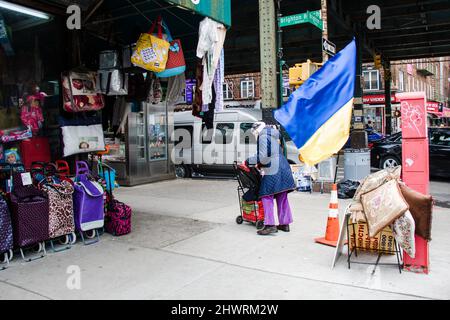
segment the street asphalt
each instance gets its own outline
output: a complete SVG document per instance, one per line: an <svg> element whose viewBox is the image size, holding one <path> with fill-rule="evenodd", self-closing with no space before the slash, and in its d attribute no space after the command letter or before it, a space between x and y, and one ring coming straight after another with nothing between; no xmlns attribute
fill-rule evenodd
<svg viewBox="0 0 450 320"><path fill-rule="evenodd" d="M430 244L430 275L400 272L394 266L379 266L372 275L373 266L352 264L349 270L344 256L340 257L335 268L331 268L335 248L316 244L313 239L324 235L328 212L329 194L293 192L289 197L295 220L289 233L279 233L266 237L257 236L255 226L246 223L239 225L234 222L240 211L236 191L237 182L232 180L214 180L189 179L168 181L130 188L119 188L115 197L133 207L133 233L117 238L104 234L99 243L85 247L79 242L69 250L58 253L49 252L45 258L28 263L23 262L17 254L8 269L0 272L0 299L252 299L450 299L450 278L448 272L450 265L450 210L448 206L450 199L450 183L445 181L431 182L431 190L437 201L433 216L433 239ZM79 287L73 285L72 270L79 270ZM360 261L374 261L377 257L363 254ZM341 216L349 200L340 200ZM381 262L395 262L392 257L382 257Z"/></svg>

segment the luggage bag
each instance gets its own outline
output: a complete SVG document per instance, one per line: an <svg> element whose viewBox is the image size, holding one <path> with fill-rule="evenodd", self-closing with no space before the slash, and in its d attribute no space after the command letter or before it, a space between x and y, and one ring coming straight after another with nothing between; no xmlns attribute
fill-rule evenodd
<svg viewBox="0 0 450 320"><path fill-rule="evenodd" d="M54 251L58 252L59 251L70 248L70 246L66 247L63 249L56 249L53 243L53 240L61 237L66 236L66 240L62 244L72 244L76 241L74 217L73 200L74 187L68 181L61 181L61 184L47 184L43 186L43 191L47 194L49 201L49 237L51 245Z"/></svg>
<svg viewBox="0 0 450 320"><path fill-rule="evenodd" d="M104 192L102 187L97 182L89 180L90 171L86 162L77 160L76 165L77 172L76 177L76 181L74 185L74 207L75 229L79 232L84 244L87 245L92 244L99 241L99 236L98 229L104 227ZM85 241L83 233L88 231L92 232L86 236L92 240L95 236L97 240L91 241Z"/></svg>
<svg viewBox="0 0 450 320"><path fill-rule="evenodd" d="M13 176L13 190L11 194L11 216L14 238L14 246L19 248L23 259L27 262L44 257L46 253L45 248L45 242L49 237L49 206L48 199L44 192L40 191L31 184L24 186L22 182L22 176L30 173L20 173L16 172ZM31 258L26 259L23 249L35 245L39 245L38 255Z"/></svg>
<svg viewBox="0 0 450 320"><path fill-rule="evenodd" d="M13 235L10 214L6 200L0 194L0 254L4 256L0 258L0 264L6 264L6 266L1 267L0 270L4 270L9 263L12 258L13 252L12 253L13 245Z"/></svg>
<svg viewBox="0 0 450 320"><path fill-rule="evenodd" d="M128 234L131 232L131 221L132 211L131 207L113 198L112 189L108 188L107 187L108 199L106 206L105 223L105 228L107 232L115 236L120 236ZM112 186L112 168L106 165L102 165L102 170L107 181L107 185Z"/></svg>

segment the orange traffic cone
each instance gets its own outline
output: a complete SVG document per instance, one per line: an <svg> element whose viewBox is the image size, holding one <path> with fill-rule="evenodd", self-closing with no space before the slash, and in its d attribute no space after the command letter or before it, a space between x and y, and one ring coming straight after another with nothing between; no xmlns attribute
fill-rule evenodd
<svg viewBox="0 0 450 320"><path fill-rule="evenodd" d="M328 217L326 230L325 237L315 239L315 242L322 244L331 246L336 247L339 235L339 211L338 206L337 185L333 183L331 194L331 198L329 206L329 213Z"/></svg>

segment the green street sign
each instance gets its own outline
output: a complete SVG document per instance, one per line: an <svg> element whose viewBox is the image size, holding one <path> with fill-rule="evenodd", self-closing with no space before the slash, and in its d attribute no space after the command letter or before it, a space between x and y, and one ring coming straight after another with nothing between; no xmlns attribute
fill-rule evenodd
<svg viewBox="0 0 450 320"><path fill-rule="evenodd" d="M317 11L313 11L309 12L310 14L311 15L317 17L319 19L321 19L321 10L315 10Z"/></svg>
<svg viewBox="0 0 450 320"><path fill-rule="evenodd" d="M320 17L321 16L321 12L322 11L318 10L317 11L307 12L299 14L289 16L281 17L279 20L280 27L285 27L300 24L306 23L310 23L312 24L321 30L323 29L323 22Z"/></svg>
<svg viewBox="0 0 450 320"><path fill-rule="evenodd" d="M323 22L319 17L310 14L309 17L309 22L321 30L323 30Z"/></svg>
<svg viewBox="0 0 450 320"><path fill-rule="evenodd" d="M309 22L309 16L308 12L304 13L289 16L281 17L280 20L280 25L281 27L285 27Z"/></svg>

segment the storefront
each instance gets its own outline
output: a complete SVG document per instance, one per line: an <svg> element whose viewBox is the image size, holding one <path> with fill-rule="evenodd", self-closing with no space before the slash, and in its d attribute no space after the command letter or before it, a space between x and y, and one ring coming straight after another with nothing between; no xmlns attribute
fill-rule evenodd
<svg viewBox="0 0 450 320"><path fill-rule="evenodd" d="M89 155L106 147L109 151L102 159L116 170L118 183L122 185L133 185L174 178L172 157L173 143L172 139L174 105L183 96L185 74L195 75L197 63L196 51L199 40L199 25L207 16L215 23L223 25L224 31L231 26L231 0L204 1L170 0L164 6L151 2L134 1L127 4L117 0L103 2L100 7L93 10L79 30L70 30L66 28L67 16L63 1L56 1L56 6L36 4L27 10L0 9L0 136L5 137L2 147L2 159L6 150L14 150L20 158L31 158L21 148L23 139L42 138L49 146L49 154L34 160L49 161L65 159L72 165L77 160L87 160ZM169 51L182 55L183 61L177 60L172 69L186 69L173 75L157 75L158 71L135 66L130 62L137 40L155 24L153 34L159 37L158 16L163 18L161 33ZM39 113L32 113L29 105L33 101ZM81 7L85 19L91 6ZM89 140L80 144L79 137L89 136ZM92 127L100 125L102 130L93 131ZM65 82L61 80L61 74L65 75ZM72 132L67 127L77 127ZM173 39L168 38L167 28ZM191 89L190 104L193 99ZM27 126L32 122L33 128Z"/></svg>
<svg viewBox="0 0 450 320"><path fill-rule="evenodd" d="M385 94L376 94L374 95L367 95L363 97L364 108L363 109L364 121L367 126L372 126L374 130L380 133L385 134L385 123L386 119L385 106ZM400 109L399 101L397 101L393 93L391 97L392 121L392 132L394 133L400 131L400 123L399 119L395 117L395 112Z"/></svg>
<svg viewBox="0 0 450 320"><path fill-rule="evenodd" d="M431 127L438 127L442 126L449 127L450 109L445 107L444 107L438 102L432 101L428 101L427 103L428 121L428 126Z"/></svg>

